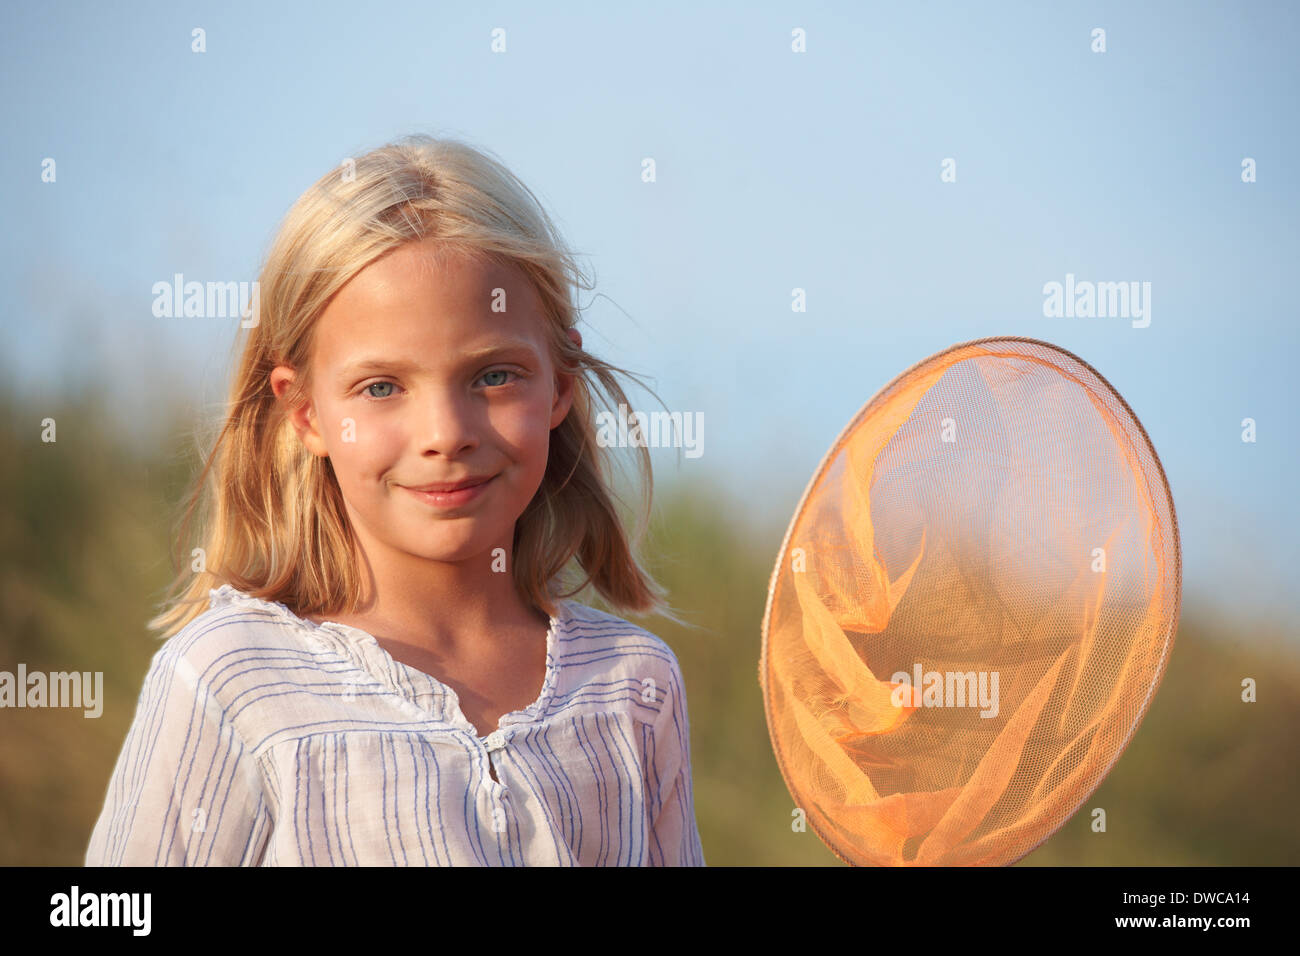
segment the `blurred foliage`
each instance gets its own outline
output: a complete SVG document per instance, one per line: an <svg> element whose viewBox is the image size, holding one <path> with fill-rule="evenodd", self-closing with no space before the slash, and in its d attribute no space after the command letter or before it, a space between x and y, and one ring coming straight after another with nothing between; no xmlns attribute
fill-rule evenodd
<svg viewBox="0 0 1300 956"><path fill-rule="evenodd" d="M104 715L88 720L76 709L7 709L0 712L0 864L79 865L134 711L142 680L158 641L144 626L170 579L171 535L181 494L195 465L185 412L152 453L133 450L88 391L62 408L34 409L0 398L0 486L6 502L0 587L0 669L103 671ZM1300 861L1300 825L1294 813L1300 794L1291 733L1300 722L1300 669L1295 656L1294 627L1238 619L1228 626L1186 602L1168 673L1144 723L1104 783L1059 831L1021 862L1030 865L1294 864ZM657 617L636 620L668 641L679 657L687 684L697 818L709 865L841 865L813 834L791 832L792 802L770 748L758 679L761 620L773 561L795 501L773 502L771 514L730 522L719 491L692 483L687 490L658 489L646 560L681 615L697 626L688 630ZM1246 675L1259 680L1259 703L1241 704L1239 684ZM1107 833L1090 832L1091 810L1107 809ZM41 442L41 420L57 420L57 442Z"/></svg>

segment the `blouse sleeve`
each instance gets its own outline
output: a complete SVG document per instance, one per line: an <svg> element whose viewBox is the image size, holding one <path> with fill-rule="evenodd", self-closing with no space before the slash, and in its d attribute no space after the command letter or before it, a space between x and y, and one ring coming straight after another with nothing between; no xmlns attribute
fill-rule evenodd
<svg viewBox="0 0 1300 956"><path fill-rule="evenodd" d="M651 839L651 861L657 865L676 866L704 866L705 862L694 811L689 735L689 721L683 681L678 663L672 659L671 679L665 690L665 698L655 722L653 760L659 787Z"/></svg>
<svg viewBox="0 0 1300 956"><path fill-rule="evenodd" d="M271 820L256 761L205 680L172 641L162 647L153 657L136 709L134 718L110 780L104 805L92 833L85 860L87 866L242 865L259 864Z"/></svg>

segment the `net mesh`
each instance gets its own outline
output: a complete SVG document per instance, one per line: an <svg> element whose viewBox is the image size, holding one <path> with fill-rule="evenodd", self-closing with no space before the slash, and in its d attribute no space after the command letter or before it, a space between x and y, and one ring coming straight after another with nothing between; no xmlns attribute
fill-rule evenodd
<svg viewBox="0 0 1300 956"><path fill-rule="evenodd" d="M859 865L997 865L1019 859L1057 830L1093 792L1126 747L1163 676L1176 629L1181 592L1181 563L1175 511L1163 470L1142 426L1116 391L1089 365L1065 350L1033 339L996 338L957 345L910 368L872 399L841 434L808 486L787 532L769 588L759 672L772 742L789 790L814 831L842 860Z"/></svg>

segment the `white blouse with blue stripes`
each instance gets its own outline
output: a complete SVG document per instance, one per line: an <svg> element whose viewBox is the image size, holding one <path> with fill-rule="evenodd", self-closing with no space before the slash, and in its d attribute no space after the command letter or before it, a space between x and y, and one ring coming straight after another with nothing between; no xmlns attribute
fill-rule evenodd
<svg viewBox="0 0 1300 956"><path fill-rule="evenodd" d="M687 709L679 663L663 639L614 615L569 600L561 602L547 634L546 679L535 703L501 717L498 729L483 738L462 714L454 691L431 676L391 657L370 634L344 624L304 621L279 603L261 600L225 585L210 592L211 606L163 644L154 657L89 844L86 865L705 865L694 814Z"/></svg>

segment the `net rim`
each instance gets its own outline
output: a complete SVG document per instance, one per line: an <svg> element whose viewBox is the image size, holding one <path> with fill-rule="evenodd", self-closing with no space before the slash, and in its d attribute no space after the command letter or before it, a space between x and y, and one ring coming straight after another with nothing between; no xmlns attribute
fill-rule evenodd
<svg viewBox="0 0 1300 956"><path fill-rule="evenodd" d="M1012 865L1027 856L1056 834L1100 786L1128 747L1145 717L1156 692L1163 681L1181 617L1182 593L1182 560L1180 535L1174 500L1163 464L1143 424L1122 394L1094 366L1064 347L1033 337L999 335L983 337L954 344L919 360L895 376L862 405L843 428L822 458L800 496L781 543L769 581L761 627L761 644L758 674L769 737L787 790L798 804L799 797L791 782L784 753L775 733L767 677L770 621L775 590L794 529L802 516L809 497L854 430L868 414L903 381L919 370L956 351L974 346L1000 342L1018 342L1042 347L1060 353L1082 366L1105 387L1135 424L1159 475L1169 510L1173 539L1173 612L1162 641L1162 655L1146 695L1121 744L1094 784L1070 811L1037 842L1002 865ZM849 866L862 865L845 856L807 814L806 821L821 841L836 857Z"/></svg>

